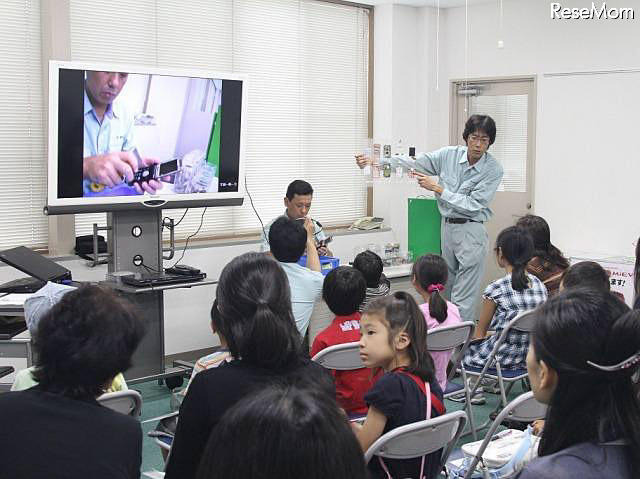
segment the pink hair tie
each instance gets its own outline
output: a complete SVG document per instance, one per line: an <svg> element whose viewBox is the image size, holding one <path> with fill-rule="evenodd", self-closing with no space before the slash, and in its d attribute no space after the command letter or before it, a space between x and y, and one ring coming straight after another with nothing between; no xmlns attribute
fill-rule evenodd
<svg viewBox="0 0 640 479"><path fill-rule="evenodd" d="M433 284L428 286L427 291L429 293L434 293L432 292L437 291L439 292L444 290L444 285L437 283L439 284Z"/></svg>

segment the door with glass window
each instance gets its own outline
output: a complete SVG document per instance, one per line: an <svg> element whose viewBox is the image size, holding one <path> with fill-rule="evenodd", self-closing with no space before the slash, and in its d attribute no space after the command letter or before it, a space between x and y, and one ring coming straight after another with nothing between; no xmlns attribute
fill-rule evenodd
<svg viewBox="0 0 640 479"><path fill-rule="evenodd" d="M503 228L514 225L518 218L532 211L533 199L534 161L535 150L535 78L529 78L452 81L451 86L451 110L450 141L451 145L464 144L462 136L467 119L474 114L490 115L496 122L497 131L495 143L488 150L504 168L504 176L493 201L490 206L495 216L486 224L489 237L489 249L485 263L485 272L481 288L505 274L498 266L495 257L494 248L497 235Z"/></svg>

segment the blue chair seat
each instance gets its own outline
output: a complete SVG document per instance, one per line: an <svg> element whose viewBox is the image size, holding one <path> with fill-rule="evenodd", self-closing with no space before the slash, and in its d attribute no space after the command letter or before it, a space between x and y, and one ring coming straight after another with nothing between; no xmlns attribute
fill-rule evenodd
<svg viewBox="0 0 640 479"><path fill-rule="evenodd" d="M501 371L503 379L508 379L515 380L520 379L527 376L527 370L524 368L517 369L502 369ZM481 373L482 368L469 367L465 367L466 372L473 375L477 375ZM486 371L485 376L497 378L498 376L497 369L494 368L490 368Z"/></svg>
<svg viewBox="0 0 640 479"><path fill-rule="evenodd" d="M449 381L448 380L444 394L445 396L464 390L464 386L460 384Z"/></svg>

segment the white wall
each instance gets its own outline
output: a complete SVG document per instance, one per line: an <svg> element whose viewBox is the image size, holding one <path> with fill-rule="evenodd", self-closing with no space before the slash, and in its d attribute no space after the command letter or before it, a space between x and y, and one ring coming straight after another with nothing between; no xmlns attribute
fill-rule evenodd
<svg viewBox="0 0 640 479"><path fill-rule="evenodd" d="M603 207L611 213L595 222L592 215L600 215L602 211L593 209L597 204L580 200L596 196L593 201L608 201L608 188L637 188L627 176L633 173L611 158L607 167L616 172L611 180L617 184L600 187L592 180L593 175L583 177L582 172L601 170L604 159L599 155L565 155L561 158L544 153L555 147L548 143L558 139L545 134L545 126L540 123L551 120L543 115L544 93L550 80L544 78L544 73L595 71L640 68L640 1L607 2L610 7L636 7L636 19L628 21L600 20L551 20L549 1L504 0L504 30L500 34L498 9L495 3L469 7L469 37L468 64L465 68L464 34L465 28L465 8L448 9L443 17L445 60L443 74L449 79L465 78L465 69L470 78L537 74L538 88L538 114L536 172L534 198L535 213L550 219L554 243L566 251L589 251L614 255L633 255L632 241L640 234L640 223L636 222L634 234L630 232L636 213L633 206L635 202L630 193L627 207L613 202ZM608 104L585 97L586 109L596 123L605 119L598 119L600 115L612 115ZM623 125L635 125L638 106L619 110L619 116L613 120ZM603 232L624 221L628 226L625 239ZM617 138L610 136L592 137L583 140L596 141L601 148L609 142L618 142ZM558 172L558 161L562 162L562 171L574 171L573 175L563 175L562 181L551 181ZM562 2L564 7L584 7L591 2L574 0ZM448 125L448 108L440 111L434 120ZM448 97L448 90L441 88L439 93L443 100ZM576 114L585 115L583 105L576 109ZM445 144L448 139L448 132L439 138ZM498 40L503 40L504 48L498 49ZM583 215L584 221L570 221ZM615 81L605 84L615 89ZM563 107L573 109L568 101ZM580 136L572 138L565 141L576 141Z"/></svg>
<svg viewBox="0 0 640 479"><path fill-rule="evenodd" d="M374 121L373 136L376 141L392 145L395 153L396 142L401 139L405 154L409 146L415 146L418 152L435 146L429 143L425 133L428 129L428 112L433 110L435 78L431 73L431 64L435 62L435 45L428 33L435 27L435 9L419 9L407 6L387 4L376 6L374 18ZM418 187L416 181L379 181L374 183L374 215L385 219L385 223L393 229L395 241L400 242L402 251L407 249L407 198L421 195L432 196L429 192Z"/></svg>
<svg viewBox="0 0 640 479"><path fill-rule="evenodd" d="M376 9L375 47L374 136L379 132L429 150L449 143L449 83L451 79L528 75L536 75L538 83L538 112L542 108L545 73L640 68L640 0L608 2L610 7L636 7L636 19L628 21L598 20L563 21L550 19L550 2L537 0L503 0L503 27L500 31L498 2L470 6L468 12L468 51L465 56L465 7L440 9L439 69L436 68L435 53L436 31L436 8L385 5ZM628 238L614 240L597 230L597 222L583 224L579 234L575 235L575 222L562 222L562 218L575 218L576 203L565 199L584 194L568 177L560 194L557 183L546 180L555 170L554 159L537 154L534 199L535 213L553 219L552 228L554 242L567 251L589 251L614 255L629 255L633 254L632 243L640 231ZM401 207L396 208L401 191L377 193L375 206L386 213L390 224L396 226L406 220L406 214ZM566 158L573 163L569 170L602 169L602 158ZM631 125L636 123L630 107L616 121ZM580 0L568 0L561 3L567 7L583 7L591 2ZM545 128L538 123L537 152L544 151L540 134ZM627 175L623 171L618 178L626 187L633 188ZM633 200L622 216L634 219ZM611 113L598 108L594 101L593 117ZM393 91L391 106L385 103L388 90L390 86ZM377 28L379 22L387 27L381 35ZM611 215L606 219L617 222L617 216ZM498 40L504 41L504 48L498 48ZM599 199L608 198L604 189ZM378 82L381 77L386 80L381 86ZM377 129L383 122L386 130ZM561 193L566 201L558 201ZM440 87L436 89L436 74ZM390 124L384 123L390 115Z"/></svg>

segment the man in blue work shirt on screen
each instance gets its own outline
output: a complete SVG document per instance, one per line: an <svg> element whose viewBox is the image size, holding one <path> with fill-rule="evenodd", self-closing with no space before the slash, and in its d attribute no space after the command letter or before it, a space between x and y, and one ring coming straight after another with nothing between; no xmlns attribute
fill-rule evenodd
<svg viewBox="0 0 640 479"><path fill-rule="evenodd" d="M421 187L434 192L443 221L441 235L442 253L449 270L448 292L452 302L458 306L464 321L475 321L475 313L487 249L488 237L484 223L490 219L493 214L489 206L503 177L503 168L487 151L494 142L496 135L496 125L491 117L483 115L472 115L466 123L463 136L467 146L450 146L428 153L418 154L415 160L400 156L391 158L391 167L403 167L409 170L414 170ZM372 161L363 155L356 155L356 163L362 168ZM438 182L428 175L439 176Z"/></svg>
<svg viewBox="0 0 640 479"><path fill-rule="evenodd" d="M136 148L133 139L134 119L123 106L113 103L128 80L128 73L116 72L86 71L84 98L84 143L83 166L83 196L109 196L138 195L146 192L153 194L161 187L161 183L155 179L130 186L126 182L132 180L135 172L141 167L160 162L153 158L137 158L132 151Z"/></svg>

